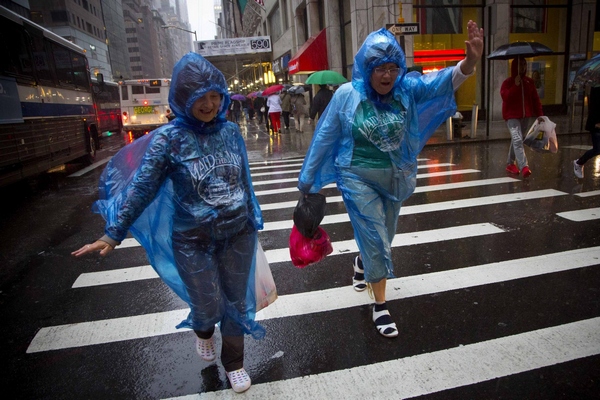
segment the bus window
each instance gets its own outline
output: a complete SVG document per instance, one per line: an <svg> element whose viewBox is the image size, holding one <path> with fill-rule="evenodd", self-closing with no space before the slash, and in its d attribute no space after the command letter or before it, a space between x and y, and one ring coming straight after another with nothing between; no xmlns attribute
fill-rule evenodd
<svg viewBox="0 0 600 400"><path fill-rule="evenodd" d="M121 100L127 101L128 100L129 100L128 86L124 85L122 86L121 87Z"/></svg>
<svg viewBox="0 0 600 400"><path fill-rule="evenodd" d="M144 86L138 85L132 85L131 87L131 91L132 95L140 94L144 94Z"/></svg>
<svg viewBox="0 0 600 400"><path fill-rule="evenodd" d="M48 40L44 38L43 31L30 24L24 24L24 28L30 38L31 42L32 59L36 73L36 78L42 83L54 85L55 83L55 79L53 71L54 69L51 58L47 54L51 54L50 49L50 44Z"/></svg>
<svg viewBox="0 0 600 400"><path fill-rule="evenodd" d="M61 46L54 44L52 47L56 68L56 72L58 80L60 85L66 85L70 86L74 84L72 69L70 52L65 48Z"/></svg>
<svg viewBox="0 0 600 400"><path fill-rule="evenodd" d="M146 94L154 94L159 93L161 92L161 88L159 87L146 87Z"/></svg>
<svg viewBox="0 0 600 400"><path fill-rule="evenodd" d="M51 59L48 55L48 50L49 44L45 43L44 36L32 35L32 43L33 47L32 50L34 63L37 73L37 78L42 82L54 84L55 80L53 72L53 67L51 63Z"/></svg>
<svg viewBox="0 0 600 400"><path fill-rule="evenodd" d="M28 38L26 33L21 26L19 26L10 21L6 21L0 25L0 47L2 56L0 58L0 68L11 76L27 78L33 82L32 65L31 57L29 53Z"/></svg>
<svg viewBox="0 0 600 400"><path fill-rule="evenodd" d="M87 76L88 74L83 56L77 54L73 52L70 52L71 54L73 69L73 73L74 83L79 87L83 88L89 85Z"/></svg>

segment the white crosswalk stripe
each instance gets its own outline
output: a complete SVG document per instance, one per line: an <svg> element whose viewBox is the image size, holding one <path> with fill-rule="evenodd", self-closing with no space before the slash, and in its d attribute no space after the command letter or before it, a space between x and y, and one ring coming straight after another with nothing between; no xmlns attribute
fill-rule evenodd
<svg viewBox="0 0 600 400"><path fill-rule="evenodd" d="M460 269L403 278L390 279L388 282L387 297L389 301L500 282L590 266L597 264L600 257L600 247L577 250L479 266L465 267ZM28 353L84 346L175 333L180 331L174 328L189 313L186 309L146 315L80 323L43 328L38 333L27 350ZM257 314L257 320L289 317L364 305L372 302L366 292L357 293L349 286L333 289L280 296L274 303Z"/></svg>
<svg viewBox="0 0 600 400"><path fill-rule="evenodd" d="M389 398L410 398L444 391L585 358L600 355L600 318L588 318L487 340L386 361L361 364L350 368L283 379L253 385L243 397L259 399L287 398L292 399L319 398L340 399ZM447 178L447 182L432 181L417 187L415 194L421 193L424 198L403 207L400 218L410 216L435 218L455 209L454 219L440 217L434 229L421 228L397 233L391 246L408 250L473 241L498 241L509 235L512 229L496 222L495 215L532 204L551 204L547 216L563 223L577 224L600 219L600 207L561 208L560 201L570 194L553 188L522 189L521 180L510 177L478 177L481 171L470 166L419 158L418 182L432 178ZM538 279L556 274L582 271L600 266L600 246L563 248L521 257L492 254L498 261L481 261L451 268L388 279L386 295L388 303L407 300L421 301L429 296L480 287L513 283L525 279ZM188 332L174 327L187 317L189 309L173 310L103 319L92 316L86 321L67 321L61 325L41 326L25 352L31 354L59 351ZM297 202L297 177L302 158L250 163L255 190L265 216L264 230L259 233L259 238L276 237L265 252L273 272L293 268L285 239L292 227L291 213ZM373 303L367 292L355 293L349 280L324 289L281 294L273 304L257 313L257 321L272 322L296 318L317 318L323 313L367 306ZM124 266L104 271L83 273L73 282L72 290L83 291L104 287L125 288L159 278L150 265ZM325 187L328 204L336 208L336 212L325 216L322 225L330 234L343 227L351 232L348 215L338 211L344 205L334 183ZM333 252L321 263L324 268L359 252L355 240L342 235L342 239L332 240ZM219 399L232 397L231 389L169 397L173 399ZM140 246L134 238L127 238L117 248L120 255ZM490 209L480 221L471 216L472 210ZM580 199L600 195L600 190L574 194ZM452 200L437 201L436 193L451 193ZM290 218L280 219L285 212Z"/></svg>

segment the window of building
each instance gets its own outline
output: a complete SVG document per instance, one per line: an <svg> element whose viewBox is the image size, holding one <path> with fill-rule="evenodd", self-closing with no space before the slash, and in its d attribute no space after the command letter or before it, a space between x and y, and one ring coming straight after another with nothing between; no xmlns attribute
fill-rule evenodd
<svg viewBox="0 0 600 400"><path fill-rule="evenodd" d="M280 10L278 5L276 5L268 19L270 30L270 34L273 40L274 41L278 40L283 34L282 30L281 21Z"/></svg>
<svg viewBox="0 0 600 400"><path fill-rule="evenodd" d="M288 1L286 0L280 0L281 2L282 10L282 14L281 16L283 31L285 31L289 28L288 13Z"/></svg>
<svg viewBox="0 0 600 400"><path fill-rule="evenodd" d="M89 11L89 7L88 2L87 0L82 0L82 4L83 8L87 11Z"/></svg>
<svg viewBox="0 0 600 400"><path fill-rule="evenodd" d="M546 33L547 28L545 23L546 21L546 9L544 7L546 0L530 0L524 1L514 0L511 9L511 33Z"/></svg>
<svg viewBox="0 0 600 400"><path fill-rule="evenodd" d="M547 6L548 2L541 0L513 0L510 9L510 26L509 43L517 41L533 41L541 43L556 52L562 52L566 50L565 32L571 28L568 22L568 10L567 3L561 0L553 1L551 6ZM563 86L563 78L566 72L564 55L537 56L529 60L527 75L535 79L538 93L545 112L550 109L551 105L558 105L566 101L566 91ZM507 71L510 75L509 63L507 63Z"/></svg>
<svg viewBox="0 0 600 400"><path fill-rule="evenodd" d="M350 0L339 0L340 18L341 33L342 53L342 63L346 72L345 75L347 78L352 76L353 61L354 55L352 43L352 31L351 8Z"/></svg>
<svg viewBox="0 0 600 400"><path fill-rule="evenodd" d="M68 23L69 19L68 20L68 15L66 10L53 10L55 11L51 11L51 16L52 22L63 22Z"/></svg>
<svg viewBox="0 0 600 400"><path fill-rule="evenodd" d="M476 1L446 0L419 0L415 6L417 14L417 20L420 24L421 34L458 34L462 33L463 18L461 4L478 2Z"/></svg>
<svg viewBox="0 0 600 400"><path fill-rule="evenodd" d="M87 31L91 34L93 33L92 28L92 27L91 23L87 22L85 23L86 25Z"/></svg>
<svg viewBox="0 0 600 400"><path fill-rule="evenodd" d="M42 25L44 24L44 20L43 15L41 12L37 11L31 11L31 20L36 23Z"/></svg>

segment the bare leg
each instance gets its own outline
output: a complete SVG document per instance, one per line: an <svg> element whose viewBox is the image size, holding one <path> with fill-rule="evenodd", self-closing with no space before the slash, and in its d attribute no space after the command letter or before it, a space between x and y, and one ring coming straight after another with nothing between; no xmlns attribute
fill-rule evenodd
<svg viewBox="0 0 600 400"><path fill-rule="evenodd" d="M373 294L375 298L375 302L378 303L384 303L386 300L386 294L385 296L386 289L386 285L387 279L382 279L382 280L376 283L372 283L370 284L372 288Z"/></svg>

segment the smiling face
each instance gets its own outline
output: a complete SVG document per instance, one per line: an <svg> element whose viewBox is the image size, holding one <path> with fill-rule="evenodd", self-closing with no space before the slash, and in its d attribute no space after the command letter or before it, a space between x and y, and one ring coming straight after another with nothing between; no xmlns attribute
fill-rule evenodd
<svg viewBox="0 0 600 400"><path fill-rule="evenodd" d="M203 122L208 122L212 121L219 111L221 103L221 96L218 92L214 91L209 91L197 100L195 102L192 107L192 112L195 118Z"/></svg>
<svg viewBox="0 0 600 400"><path fill-rule="evenodd" d="M392 89L395 81L399 74L399 70L398 65L390 62L380 65L373 69L371 74L370 81L371 86L375 91L381 95L385 95L389 93Z"/></svg>

